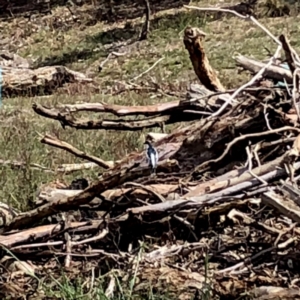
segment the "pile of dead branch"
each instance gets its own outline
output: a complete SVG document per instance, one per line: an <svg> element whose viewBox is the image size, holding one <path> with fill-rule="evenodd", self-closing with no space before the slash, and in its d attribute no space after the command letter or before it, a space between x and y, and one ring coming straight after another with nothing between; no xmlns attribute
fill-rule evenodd
<svg viewBox="0 0 300 300"><path fill-rule="evenodd" d="M65 142L48 135L42 138L41 142L66 150L88 161L80 165L59 166L58 171L70 172L83 168L104 169L94 183L81 178L66 186L58 182L41 187L36 200L37 208L20 214L6 205L1 206L2 224L0 242L2 246L1 267L1 294L14 295L26 293L39 294L36 278L46 278L50 272L55 277L63 263L70 279L85 271L85 277L95 278L99 274L106 274L107 297L113 297L118 291L118 281L128 282L134 278L134 290L143 294L149 285L157 291L167 291L176 299L202 299L203 294L214 299L269 299L277 296L281 299L300 299L299 292L300 192L298 188L300 163L298 159L300 148L299 106L299 77L300 59L283 34L276 38L252 17L247 17L259 25L278 46L274 55L266 63L240 56L236 57L237 64L254 74L249 82L233 91L226 91L210 64L204 49L205 33L195 28L186 28L183 42L190 55L191 63L203 86L191 86L186 98L174 102L142 107L127 107L95 103L87 103L48 108L35 104L33 110L42 116L59 121L63 125L83 129L139 130L184 121L194 121L170 134L150 134L160 155L156 176L151 176L144 152L134 152L119 162L107 162L86 153ZM114 119L81 119L75 116L80 110L114 114ZM140 116L132 121L129 116Z"/></svg>

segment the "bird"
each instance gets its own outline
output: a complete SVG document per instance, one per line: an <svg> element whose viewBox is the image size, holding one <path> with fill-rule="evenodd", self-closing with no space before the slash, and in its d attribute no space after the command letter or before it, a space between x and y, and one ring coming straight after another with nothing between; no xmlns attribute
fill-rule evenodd
<svg viewBox="0 0 300 300"><path fill-rule="evenodd" d="M146 151L147 159L148 163L152 170L152 174L155 174L156 169L158 161L158 153L154 146L153 146L149 140L146 140L144 144L148 146Z"/></svg>

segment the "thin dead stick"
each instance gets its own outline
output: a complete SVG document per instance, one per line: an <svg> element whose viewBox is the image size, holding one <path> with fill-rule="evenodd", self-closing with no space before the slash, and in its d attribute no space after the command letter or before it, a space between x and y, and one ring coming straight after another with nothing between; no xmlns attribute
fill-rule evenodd
<svg viewBox="0 0 300 300"><path fill-rule="evenodd" d="M70 235L68 232L65 232L64 235L66 243L65 244L66 252L69 253L71 253L72 249L72 243ZM65 262L64 264L66 268L69 268L71 263L71 256L68 254L67 254L65 258Z"/></svg>
<svg viewBox="0 0 300 300"><path fill-rule="evenodd" d="M229 13L233 14L242 19L246 20L250 20L261 29L270 37L279 45L281 46L281 42L266 28L261 24L252 16L247 15L245 16L241 14L234 10L219 8L205 8L193 6L184 5L185 8L203 11L209 11L222 12Z"/></svg>
<svg viewBox="0 0 300 300"><path fill-rule="evenodd" d="M254 84L256 82L255 81L259 80L265 71L269 66L271 66L274 61L278 56L282 48L281 44L277 49L275 53L271 58L267 64L247 83L238 88L223 104L220 109L207 118L208 119L212 118L221 114L224 110L232 101L236 96L246 88Z"/></svg>
<svg viewBox="0 0 300 300"><path fill-rule="evenodd" d="M28 244L16 246L11 248L10 250L12 251L21 249L32 248L46 247L53 246L63 245L65 243L62 241L55 241L51 242L41 243Z"/></svg>
<svg viewBox="0 0 300 300"><path fill-rule="evenodd" d="M158 63L164 59L164 57L161 57L160 59L155 62L152 66L145 71L140 74L129 81L133 81L136 80L144 75L153 69Z"/></svg>
<svg viewBox="0 0 300 300"><path fill-rule="evenodd" d="M27 167L27 164L24 162L20 161L6 160L0 159L0 165L3 166L8 166L12 168L13 169L23 169ZM34 170L38 170L43 171L47 173L54 173L56 172L46 167L35 163L31 163L30 165L29 163L29 167Z"/></svg>
<svg viewBox="0 0 300 300"><path fill-rule="evenodd" d="M267 108L268 106L265 104L263 104L264 108L264 116L267 126L269 130L273 130L272 129L270 125L268 117Z"/></svg>
<svg viewBox="0 0 300 300"><path fill-rule="evenodd" d="M123 56L127 54L127 52L121 53L116 52L112 52L110 53L109 53L105 60L103 60L100 64L98 68L99 72L101 72L104 66L112 56L116 56L118 57Z"/></svg>
<svg viewBox="0 0 300 300"><path fill-rule="evenodd" d="M96 236L89 238L87 238L87 239L76 242L72 242L72 246L76 246L88 243L95 241L101 240L103 238L108 234L108 230L106 229L104 229L101 233Z"/></svg>
<svg viewBox="0 0 300 300"><path fill-rule="evenodd" d="M258 166L261 166L261 163L258 155L259 145L260 144L255 144L255 146L253 150L252 149L255 158L258 164Z"/></svg>
<svg viewBox="0 0 300 300"><path fill-rule="evenodd" d="M294 73L295 69L300 67L300 59L296 51L292 48L290 44L284 35L283 34L279 36L279 39L283 46L283 50L284 49L287 62L292 73Z"/></svg>
<svg viewBox="0 0 300 300"><path fill-rule="evenodd" d="M247 145L246 150L248 157L248 170L251 175L260 181L263 185L263 186L267 186L268 184L267 182L257 175L252 172L252 160L253 156L250 150L250 147L248 146Z"/></svg>

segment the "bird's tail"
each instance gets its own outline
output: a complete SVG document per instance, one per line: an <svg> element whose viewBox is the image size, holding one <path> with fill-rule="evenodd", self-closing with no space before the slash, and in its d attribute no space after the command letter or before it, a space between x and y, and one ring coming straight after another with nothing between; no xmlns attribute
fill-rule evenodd
<svg viewBox="0 0 300 300"><path fill-rule="evenodd" d="M155 166L151 166L152 174L153 175L157 174L156 173L156 167Z"/></svg>

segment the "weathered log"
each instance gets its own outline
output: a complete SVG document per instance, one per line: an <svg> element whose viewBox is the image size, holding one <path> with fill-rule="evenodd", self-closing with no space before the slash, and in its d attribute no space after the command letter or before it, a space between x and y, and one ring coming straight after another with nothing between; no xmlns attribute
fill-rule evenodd
<svg viewBox="0 0 300 300"><path fill-rule="evenodd" d="M2 67L3 77L2 91L3 97L27 96L31 96L52 94L56 90L61 87L66 83L71 83L76 82L83 83L92 82L92 79L88 78L83 74L69 69L63 66L52 66L39 68L37 69L17 68L2 66L0 62L0 66Z"/></svg>
<svg viewBox="0 0 300 300"><path fill-rule="evenodd" d="M26 59L25 59L18 55L14 53L12 53L8 51L3 50L1 51L0 52L0 65L3 69L4 67L17 68L23 68L27 69L30 68L30 62Z"/></svg>
<svg viewBox="0 0 300 300"><path fill-rule="evenodd" d="M292 75L290 71L284 68L277 66L272 65L272 66L266 68L265 72L264 72L263 76L268 78L282 81L284 78L287 82L288 83L292 83L293 81ZM266 64L262 62L251 59L239 54L233 58L236 60L236 64L253 73L256 73L260 71Z"/></svg>
<svg viewBox="0 0 300 300"><path fill-rule="evenodd" d="M184 196L180 199L172 201L145 206L128 209L131 213L138 214L148 212L163 211L174 210L179 208L184 209L202 207L206 204L211 204L214 202L220 201L226 197L256 186L262 183L261 180L268 182L286 174L286 170L284 168L280 169L276 169L276 165L275 162L278 163L279 159L278 159L263 167L258 167L252 170L252 174L249 172L242 173L239 177L232 179L231 181L236 183L236 185L230 186L214 193L197 196L188 197ZM280 212L300 223L300 208L294 213L289 209L283 208L283 204L270 198L269 194L263 194L266 203L280 210ZM300 162L297 162L294 167L297 171L300 167ZM266 173L266 169L268 169L269 173ZM255 174L257 178L252 175Z"/></svg>
<svg viewBox="0 0 300 300"><path fill-rule="evenodd" d="M278 299L291 300L300 300L299 288L285 288L273 286L261 286L249 291L248 295L254 300L270 300L274 299L274 300Z"/></svg>
<svg viewBox="0 0 300 300"><path fill-rule="evenodd" d="M84 170L90 169L99 168L99 165L93 162L85 162L87 163L82 163L64 164L58 165L56 168L56 172L67 174L68 174L75 171ZM114 165L114 162L112 161L107 162L112 165Z"/></svg>
<svg viewBox="0 0 300 300"><path fill-rule="evenodd" d="M185 113L183 112L179 114L179 111L175 108L174 113L167 115L162 115L150 117L138 120L129 120L121 119L117 120L109 119L93 120L79 119L69 114L62 114L59 110L55 109L50 109L38 104L34 103L32 106L33 110L38 114L44 117L60 121L63 128L67 126L79 129L90 130L102 129L109 130L119 130L138 131L147 128L161 127L164 123L166 125L184 121L193 121L199 119L199 115L194 113L189 112Z"/></svg>
<svg viewBox="0 0 300 300"><path fill-rule="evenodd" d="M21 243L28 242L29 242L33 235L35 239L41 239L39 238L47 237L60 231L64 228L63 225L55 224L57 225L44 225L32 228L11 234L6 236L4 235L0 235L0 245L2 245L8 248L10 248ZM74 229L82 227L89 226L89 225L89 222L73 222L69 224L69 228L74 230ZM95 227L97 228L98 224L102 222L100 221L95 221L93 225L90 225L90 226Z"/></svg>
<svg viewBox="0 0 300 300"><path fill-rule="evenodd" d="M44 187L42 190L38 191L35 203L38 205L42 205L43 204L57 201L66 197L76 196L84 191L81 190L58 189L50 187ZM149 197L150 193L140 188L125 188L118 189L112 189L104 191L101 195L105 200L109 201L113 201L117 200L121 196L126 194L131 190L131 197L139 198L144 200ZM154 184L152 185L147 185L147 189L148 188L161 195L165 197L174 192L179 188L178 185L166 184ZM101 204L102 200L96 197L88 204L92 206Z"/></svg>

